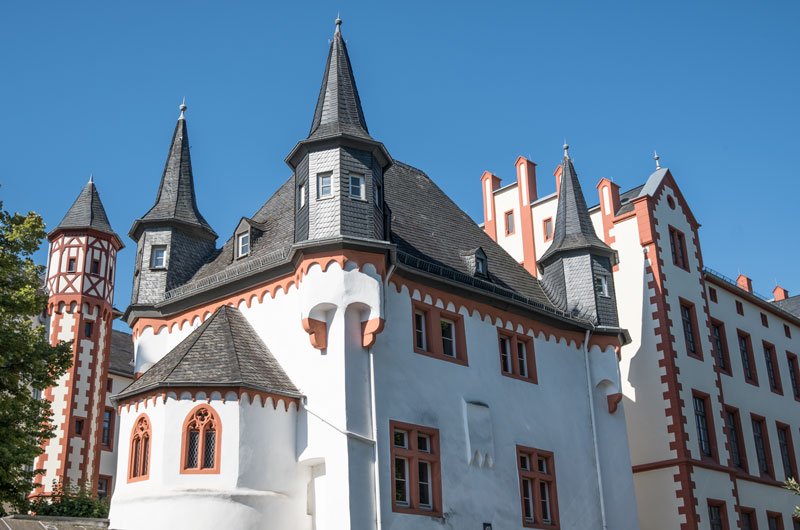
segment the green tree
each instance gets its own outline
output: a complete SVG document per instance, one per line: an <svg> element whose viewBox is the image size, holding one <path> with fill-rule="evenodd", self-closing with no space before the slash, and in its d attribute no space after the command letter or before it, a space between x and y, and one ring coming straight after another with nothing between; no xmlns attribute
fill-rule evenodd
<svg viewBox="0 0 800 530"><path fill-rule="evenodd" d="M42 217L32 212L25 215L7 213L0 201L0 513L6 505L23 511L27 506L26 496L32 491L34 477L42 471L31 468L43 442L54 435L50 419L51 414L48 402L34 397L32 390L42 391L53 384L71 365L71 347L66 343L54 347L49 344L45 327L35 325L35 317L44 311L47 299L41 288L41 278L44 268L35 264L32 258L46 234Z"/></svg>
<svg viewBox="0 0 800 530"><path fill-rule="evenodd" d="M800 484L794 478L790 478L785 481L784 486L786 489L792 492L796 495L800 496ZM794 510L794 517L800 517L800 506L796 506Z"/></svg>

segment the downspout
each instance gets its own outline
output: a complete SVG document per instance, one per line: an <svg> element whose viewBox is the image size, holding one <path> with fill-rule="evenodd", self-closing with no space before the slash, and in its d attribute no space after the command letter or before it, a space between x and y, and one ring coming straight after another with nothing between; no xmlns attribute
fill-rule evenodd
<svg viewBox="0 0 800 530"><path fill-rule="evenodd" d="M590 413L593 445L594 453L596 464L596 472L600 504L601 520L603 530L607 530L608 526L607 523L602 472L596 428L596 420L594 406L593 386L592 384L589 359L589 342L592 331L591 329L586 329L585 338L583 348L585 359L585 364Z"/></svg>

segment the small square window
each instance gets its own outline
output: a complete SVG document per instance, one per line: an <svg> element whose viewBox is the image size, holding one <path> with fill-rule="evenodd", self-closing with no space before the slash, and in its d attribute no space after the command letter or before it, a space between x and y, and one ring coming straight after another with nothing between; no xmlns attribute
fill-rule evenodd
<svg viewBox="0 0 800 530"><path fill-rule="evenodd" d="M90 268L91 273L96 275L99 274L100 268L100 260L98 259L93 259L91 265L91 270Z"/></svg>
<svg viewBox="0 0 800 530"><path fill-rule="evenodd" d="M742 302L737 300L736 302L735 300L736 311L738 314L743 316L744 315L744 311Z"/></svg>
<svg viewBox="0 0 800 530"><path fill-rule="evenodd" d="M784 333L787 338L791 338L792 337L790 328L788 325L784 324Z"/></svg>
<svg viewBox="0 0 800 530"><path fill-rule="evenodd" d="M110 393L113 391L113 379L109 378L106 383L106 390L109 394Z"/></svg>
<svg viewBox="0 0 800 530"><path fill-rule="evenodd" d="M67 272L75 272L76 270L76 258L68 258Z"/></svg>
<svg viewBox="0 0 800 530"><path fill-rule="evenodd" d="M305 206L306 202L306 186L305 184L301 184L298 189L299 201L299 207L302 208Z"/></svg>
<svg viewBox="0 0 800 530"><path fill-rule="evenodd" d="M418 434L417 441L417 450L424 452L431 452L430 440L430 436L423 434Z"/></svg>
<svg viewBox="0 0 800 530"><path fill-rule="evenodd" d="M82 419L76 419L75 422L75 433L77 436L81 436L83 432L84 424L84 420Z"/></svg>
<svg viewBox="0 0 800 530"><path fill-rule="evenodd" d="M237 235L237 256L240 257L247 256L250 251L250 233L248 232Z"/></svg>
<svg viewBox="0 0 800 530"><path fill-rule="evenodd" d="M162 269L166 267L166 246L160 245L151 247L151 268L158 269Z"/></svg>
<svg viewBox="0 0 800 530"><path fill-rule="evenodd" d="M514 215L513 209L505 213L505 232L507 236L515 232Z"/></svg>
<svg viewBox="0 0 800 530"><path fill-rule="evenodd" d="M106 477L100 477L98 480L97 494L99 499L103 499L108 496L109 486L109 479Z"/></svg>
<svg viewBox="0 0 800 530"><path fill-rule="evenodd" d="M716 303L717 303L718 299L717 298L717 293L716 289L713 288L709 288L709 297L711 302Z"/></svg>
<svg viewBox="0 0 800 530"><path fill-rule="evenodd" d="M407 432L400 430L395 430L393 438L395 447L408 448L408 443Z"/></svg>
<svg viewBox="0 0 800 530"><path fill-rule="evenodd" d="M86 322L84 325L84 336L89 339L92 335L93 329L93 323L91 322Z"/></svg>
<svg viewBox="0 0 800 530"><path fill-rule="evenodd" d="M543 221L543 232L545 241L549 241L553 239L553 222L552 218L548 218Z"/></svg>
<svg viewBox="0 0 800 530"><path fill-rule="evenodd" d="M455 325L453 321L446 319L441 319L440 323L441 325L442 351L443 354L449 357L456 357L455 330Z"/></svg>
<svg viewBox="0 0 800 530"><path fill-rule="evenodd" d="M332 173L328 172L317 175L318 182L317 187L317 194L318 198L324 198L332 196Z"/></svg>
<svg viewBox="0 0 800 530"><path fill-rule="evenodd" d="M365 198L364 187L365 189L365 176L356 174L350 174L349 177L349 195L354 198L363 199Z"/></svg>
<svg viewBox="0 0 800 530"><path fill-rule="evenodd" d="M595 286L597 294L604 297L610 297L609 280L607 276L602 274L595 277Z"/></svg>
<svg viewBox="0 0 800 530"><path fill-rule="evenodd" d="M767 327L769 327L767 315L763 313L760 314L762 326Z"/></svg>

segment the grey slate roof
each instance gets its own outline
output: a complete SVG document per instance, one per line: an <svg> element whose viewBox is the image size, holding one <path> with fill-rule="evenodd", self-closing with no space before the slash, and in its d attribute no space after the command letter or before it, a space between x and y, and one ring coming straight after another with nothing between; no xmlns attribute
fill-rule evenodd
<svg viewBox="0 0 800 530"><path fill-rule="evenodd" d="M109 371L112 373L133 378L133 368L134 352L132 336L130 334L116 330L112 330L111 341Z"/></svg>
<svg viewBox="0 0 800 530"><path fill-rule="evenodd" d="M82 190L64 217L55 229L90 228L119 237L112 229L97 189L91 179Z"/></svg>
<svg viewBox="0 0 800 530"><path fill-rule="evenodd" d="M620 194L620 207L614 214L618 216L631 211L634 209L633 203L631 201L639 196L644 185L640 185ZM589 207L590 212L600 207L599 203Z"/></svg>
<svg viewBox="0 0 800 530"><path fill-rule="evenodd" d="M783 300L773 302L773 304L784 311L790 313L799 318L800 318L800 295L796 295L787 298Z"/></svg>
<svg viewBox="0 0 800 530"><path fill-rule="evenodd" d="M337 19L337 27L331 43L324 75L308 139L314 139L345 134L363 138L371 139L368 130L345 42L339 29L341 21Z"/></svg>
<svg viewBox="0 0 800 530"><path fill-rule="evenodd" d="M155 203L151 209L141 218L135 221L130 233L134 238L139 226L145 223L154 222L175 221L196 227L216 239L217 235L204 218L197 207L190 154L188 131L185 119L182 114L176 125Z"/></svg>
<svg viewBox="0 0 800 530"><path fill-rule="evenodd" d="M119 394L118 398L123 398L160 387L186 387L203 386L244 387L292 397L299 397L300 393L252 327L238 309L222 306L202 324L139 378Z"/></svg>
<svg viewBox="0 0 800 530"><path fill-rule="evenodd" d="M611 254L613 250L597 236L590 218L585 199L571 159L565 155L563 159L557 210L554 230L553 243L541 257L539 261L543 264L547 262L557 254L565 251L588 248L592 248L606 254Z"/></svg>

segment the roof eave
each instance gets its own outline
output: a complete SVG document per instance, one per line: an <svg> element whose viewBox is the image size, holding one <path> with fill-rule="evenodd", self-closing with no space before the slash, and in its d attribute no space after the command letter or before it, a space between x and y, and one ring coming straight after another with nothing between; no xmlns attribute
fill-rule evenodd
<svg viewBox="0 0 800 530"><path fill-rule="evenodd" d="M310 146L317 144L324 144L328 143L333 146L338 145L363 149L366 146L376 157L381 168L385 170L394 163L392 158L384 144L378 141L344 133L340 133L334 135L317 138L300 140L292 149L285 159L285 161L294 171Z"/></svg>

